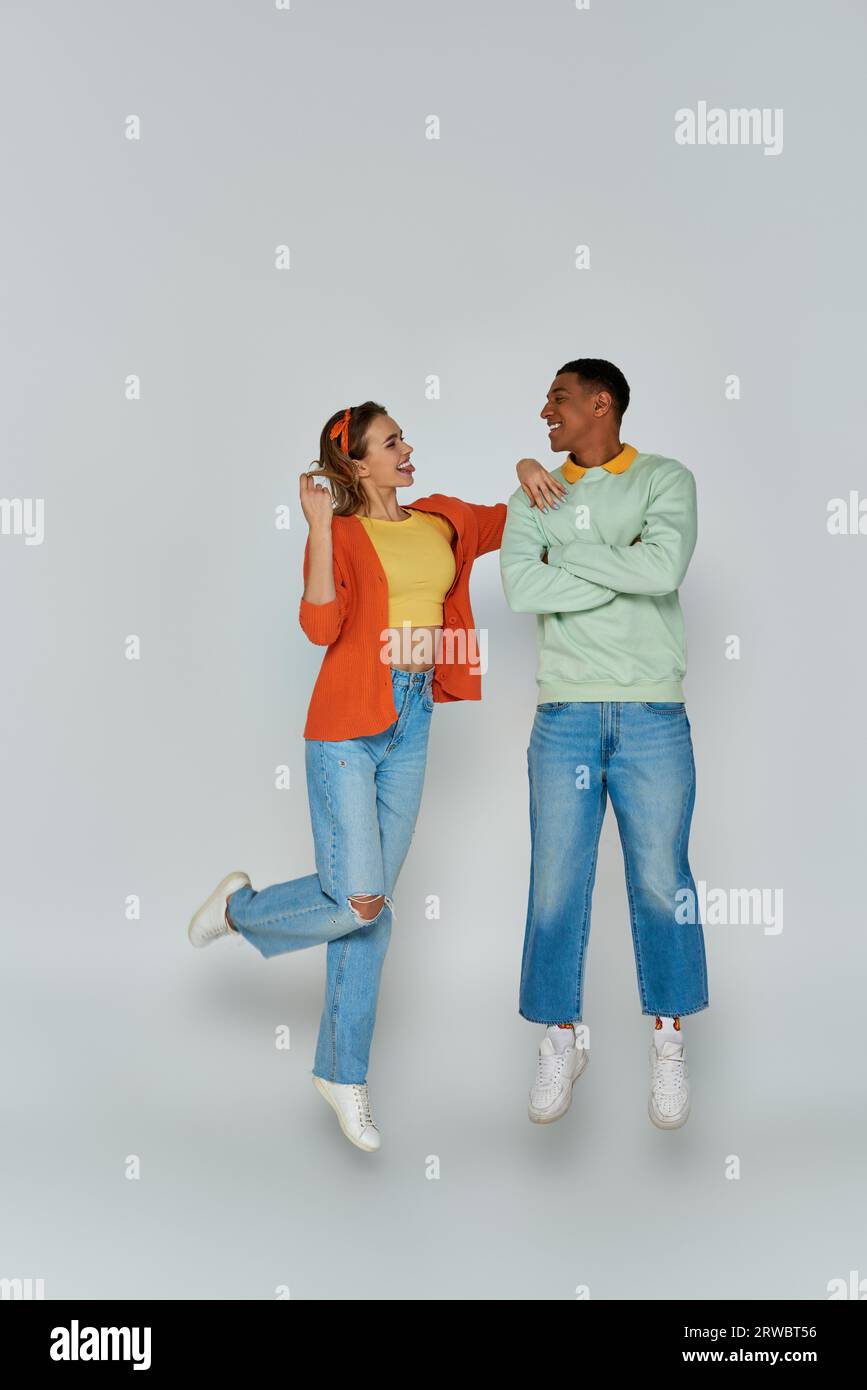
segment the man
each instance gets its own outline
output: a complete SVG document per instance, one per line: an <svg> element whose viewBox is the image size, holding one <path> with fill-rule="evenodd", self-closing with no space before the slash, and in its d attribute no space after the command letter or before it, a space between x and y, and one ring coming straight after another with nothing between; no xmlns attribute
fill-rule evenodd
<svg viewBox="0 0 867 1390"><path fill-rule="evenodd" d="M649 1116L659 1128L678 1128L689 1114L689 1090L681 1019L708 1006L706 959L695 886L688 862L688 839L695 789L693 749L683 693L686 647L678 593L697 539L694 476L676 460L640 452L620 440L620 427L631 393L621 370L602 359L580 359L563 365L552 383L541 415L548 427L551 452L568 455L552 476L542 510L519 489L510 500L501 554L502 583L513 610L538 614L538 704L528 752L532 861L519 1002L522 1017L545 1024L529 1106L530 1120L547 1124L568 1111L575 1081L587 1065L589 1049L582 1021L584 967L599 836L609 794L616 814L623 851L641 1010L653 1020Z"/></svg>

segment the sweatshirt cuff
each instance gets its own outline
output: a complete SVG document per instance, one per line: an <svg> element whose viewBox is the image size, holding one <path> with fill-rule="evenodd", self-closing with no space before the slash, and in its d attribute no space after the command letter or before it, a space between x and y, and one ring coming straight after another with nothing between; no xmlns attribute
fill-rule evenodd
<svg viewBox="0 0 867 1390"><path fill-rule="evenodd" d="M547 555L547 561L549 565L560 566L563 560L565 547L561 545L548 546Z"/></svg>

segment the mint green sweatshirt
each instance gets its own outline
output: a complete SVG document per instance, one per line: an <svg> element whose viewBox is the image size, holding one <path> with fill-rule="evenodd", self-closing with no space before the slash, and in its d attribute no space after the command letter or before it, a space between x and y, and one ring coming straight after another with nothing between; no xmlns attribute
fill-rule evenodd
<svg viewBox="0 0 867 1390"><path fill-rule="evenodd" d="M519 489L510 500L501 551L501 572L506 597L513 610L538 614L538 701L682 701L687 646L677 591L689 564L697 536L695 480L691 472L674 459L639 453L626 444L619 456L605 465L584 470L571 459L553 472L568 488L558 510L541 513ZM540 557L547 548L547 565Z"/></svg>

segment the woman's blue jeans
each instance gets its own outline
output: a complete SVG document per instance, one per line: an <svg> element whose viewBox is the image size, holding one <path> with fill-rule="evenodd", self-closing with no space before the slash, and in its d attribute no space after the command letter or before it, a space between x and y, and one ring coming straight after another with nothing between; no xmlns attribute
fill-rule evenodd
<svg viewBox="0 0 867 1390"><path fill-rule="evenodd" d="M382 966L391 934L394 887L411 842L421 799L433 702L432 689L433 670L412 673L391 669L397 719L383 734L339 741L306 740L307 787L315 849L316 873L257 891L245 886L229 896L228 909L232 925L266 957L327 942L326 989L313 1073L336 1083L360 1083L366 1081ZM386 899L379 914L365 922L348 899L369 896Z"/></svg>
<svg viewBox="0 0 867 1390"><path fill-rule="evenodd" d="M708 1007L706 959L695 885L688 861L688 840L695 793L695 771L690 726L684 703L636 702L557 702L538 705L528 751L532 853L529 898L522 963L519 1010L526 1019L550 1024L582 1019L584 969L599 838L609 794L617 819L623 852L641 1012L669 1016L690 1014Z"/></svg>

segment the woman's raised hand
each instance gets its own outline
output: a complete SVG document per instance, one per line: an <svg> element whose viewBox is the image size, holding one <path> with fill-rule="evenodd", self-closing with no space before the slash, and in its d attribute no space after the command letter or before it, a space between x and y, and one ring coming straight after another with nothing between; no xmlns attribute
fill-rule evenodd
<svg viewBox="0 0 867 1390"><path fill-rule="evenodd" d="M331 493L327 486L316 483L314 477L302 472L300 476L300 500L303 513L310 529L330 528L333 514L333 509Z"/></svg>
<svg viewBox="0 0 867 1390"><path fill-rule="evenodd" d="M518 462L516 469L520 484L531 505L544 510L558 505L560 500L566 493L566 488L559 479L555 477L537 460L525 457Z"/></svg>

